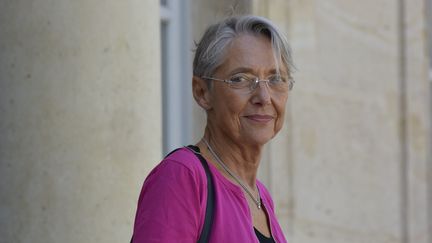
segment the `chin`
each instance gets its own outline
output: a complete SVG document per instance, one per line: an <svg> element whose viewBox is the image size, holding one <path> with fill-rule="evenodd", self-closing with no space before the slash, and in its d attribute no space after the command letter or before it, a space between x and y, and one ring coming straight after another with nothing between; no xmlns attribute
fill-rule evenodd
<svg viewBox="0 0 432 243"><path fill-rule="evenodd" d="M248 140L248 142L253 144L262 146L269 142L274 136L276 134L263 134L261 135L257 133L253 134L251 134L247 140Z"/></svg>

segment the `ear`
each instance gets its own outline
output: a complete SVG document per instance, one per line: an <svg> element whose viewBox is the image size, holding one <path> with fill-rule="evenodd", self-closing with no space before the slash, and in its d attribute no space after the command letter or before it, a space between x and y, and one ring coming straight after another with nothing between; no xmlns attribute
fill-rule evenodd
<svg viewBox="0 0 432 243"><path fill-rule="evenodd" d="M198 105L202 107L202 108L206 110L210 110L211 108L211 99L210 91L205 80L199 77L195 76L193 76L192 81L192 90L193 96Z"/></svg>

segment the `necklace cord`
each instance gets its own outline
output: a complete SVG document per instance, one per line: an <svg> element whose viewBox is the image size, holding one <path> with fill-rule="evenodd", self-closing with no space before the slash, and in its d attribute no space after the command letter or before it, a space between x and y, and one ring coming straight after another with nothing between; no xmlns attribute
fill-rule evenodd
<svg viewBox="0 0 432 243"><path fill-rule="evenodd" d="M254 202L257 206L258 209L261 209L261 199L259 191L257 186L258 196L256 199L255 197L251 191L248 188L228 167L221 159L217 154L212 148L205 138L203 138L203 140L211 154L227 173L243 188L248 195Z"/></svg>

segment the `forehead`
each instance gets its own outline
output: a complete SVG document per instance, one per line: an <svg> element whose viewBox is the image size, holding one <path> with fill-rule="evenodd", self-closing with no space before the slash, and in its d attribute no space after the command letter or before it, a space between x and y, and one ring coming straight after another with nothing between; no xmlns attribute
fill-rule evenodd
<svg viewBox="0 0 432 243"><path fill-rule="evenodd" d="M222 64L216 71L229 74L232 70L243 69L252 70L258 73L274 72L279 67L280 72L285 72L285 68L279 57L278 60L279 65L277 65L271 42L267 37L260 35L243 34L235 38L228 47Z"/></svg>

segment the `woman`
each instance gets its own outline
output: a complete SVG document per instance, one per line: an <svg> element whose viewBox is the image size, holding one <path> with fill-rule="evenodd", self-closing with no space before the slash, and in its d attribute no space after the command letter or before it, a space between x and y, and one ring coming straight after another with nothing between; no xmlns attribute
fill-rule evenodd
<svg viewBox="0 0 432 243"><path fill-rule="evenodd" d="M194 59L192 87L195 100L206 111L207 122L203 138L193 147L178 149L166 157L148 176L143 186L139 200L134 229L133 242L197 242L201 236L206 218L208 195L206 172L200 161L200 156L209 166L214 193L212 214L208 242L287 242L275 217L272 199L264 186L256 177L264 145L274 137L282 127L288 92L293 84L291 77L292 64L288 45L284 37L269 20L255 16L240 16L228 18L208 28L198 45Z"/></svg>

